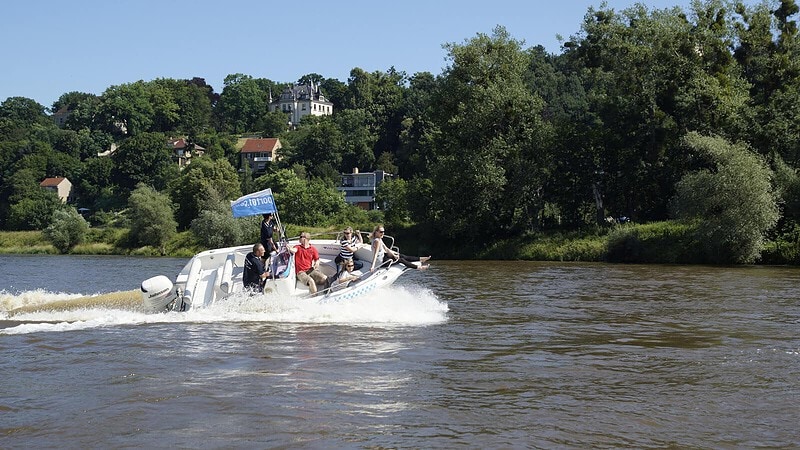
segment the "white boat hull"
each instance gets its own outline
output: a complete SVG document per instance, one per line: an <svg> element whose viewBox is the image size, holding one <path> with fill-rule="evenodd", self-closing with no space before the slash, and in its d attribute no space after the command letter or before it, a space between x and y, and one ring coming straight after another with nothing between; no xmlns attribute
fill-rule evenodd
<svg viewBox="0 0 800 450"><path fill-rule="evenodd" d="M163 276L154 277L142 282L142 295L145 309L150 312L169 311L186 311L207 307L234 295L246 295L242 279L245 256L252 250L252 244L204 251L194 256L177 275L173 283ZM296 281L294 266L294 255L286 254L284 264L273 264L272 269L273 276L266 281L263 295L276 295L287 298L307 299L318 302L333 302L355 298L394 283L407 268L399 264L391 264L369 272L373 255L370 246L363 243L354 255L365 264L362 277L346 286L340 285L311 294L307 286ZM338 270L334 261L340 250L339 241L334 239L322 240L315 238L312 242L320 254L320 270L332 280ZM288 243L289 247L297 245L297 241Z"/></svg>

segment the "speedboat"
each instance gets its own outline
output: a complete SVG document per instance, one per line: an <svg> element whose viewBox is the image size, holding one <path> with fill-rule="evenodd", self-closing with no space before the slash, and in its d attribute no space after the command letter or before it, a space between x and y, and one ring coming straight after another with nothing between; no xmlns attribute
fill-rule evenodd
<svg viewBox="0 0 800 450"><path fill-rule="evenodd" d="M375 290L392 284L409 268L389 261L372 271L369 270L373 253L370 244L360 244L354 257L364 263L364 271L358 279L345 284L334 283L339 269L334 261L340 250L340 241L335 238L326 239L315 237L309 241L319 251L320 259L318 268L331 280L331 287L321 288L313 295L307 286L296 279L294 256L287 248L300 244L295 238L282 243L278 252L271 256L269 262L270 276L266 279L262 293L254 293L245 290L242 278L245 256L254 249L252 245L248 245L208 250L197 254L189 260L173 281L162 274L143 281L141 285L141 293L145 310L149 312L184 311L208 307L233 295L277 295L284 298L308 299L317 302L332 302L356 298ZM391 236L385 236L391 243L390 247L399 252Z"/></svg>
<svg viewBox="0 0 800 450"><path fill-rule="evenodd" d="M356 298L382 287L388 286L395 282L408 268L403 265L388 261L370 271L373 252L365 237L353 256L364 263L364 273L357 279L344 284L336 284L335 279L340 270L334 261L340 250L340 236L312 236L310 242L317 250L320 257L319 268L329 279L328 285L318 287L317 293L311 293L308 287L296 279L294 254L288 250L299 243L299 238L281 240L279 252L274 252L267 263L271 274L265 282L262 294L245 290L242 278L245 258L253 249L253 245L246 245L207 250L194 255L173 280L161 275L144 280L141 285L141 293L144 307L148 312L185 311L207 307L235 295L277 295L284 298L308 299L318 302L330 302ZM267 213L273 213L283 236L285 232L280 223L271 190L267 189L241 197L231 203L234 218ZM384 242L399 254L391 236L384 236Z"/></svg>

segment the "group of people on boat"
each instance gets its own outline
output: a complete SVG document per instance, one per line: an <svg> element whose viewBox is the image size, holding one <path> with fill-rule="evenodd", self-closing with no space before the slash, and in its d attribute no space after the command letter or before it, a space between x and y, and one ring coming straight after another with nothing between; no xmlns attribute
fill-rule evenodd
<svg viewBox="0 0 800 450"><path fill-rule="evenodd" d="M320 288L325 289L339 285L345 285L358 280L364 275L361 271L365 264L355 256L356 252L360 246L364 244L360 231L347 227L342 232L340 240L340 251L334 260L337 267L337 274L331 279L319 269L320 259L318 251L310 242L310 235L307 231L301 233L298 244L287 249L295 256L295 271L297 280L306 285L313 296ZM261 292L266 281L271 275L268 263L270 256L275 256L279 249L274 240L274 231L277 226L272 214L264 214L261 224L260 242L254 245L253 250L245 256L243 282L245 288L254 292ZM372 253L370 272L374 271L389 261L402 264L408 268L424 270L429 267L426 263L431 256L420 257L401 254L388 247L383 240L385 229L383 225L376 225L370 236Z"/></svg>

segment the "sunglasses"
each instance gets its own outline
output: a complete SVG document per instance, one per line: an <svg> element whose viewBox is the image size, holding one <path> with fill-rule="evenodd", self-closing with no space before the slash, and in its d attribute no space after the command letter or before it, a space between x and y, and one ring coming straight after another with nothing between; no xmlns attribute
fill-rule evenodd
<svg viewBox="0 0 800 450"><path fill-rule="evenodd" d="M384 230L378 230L379 233L384 233Z"/></svg>

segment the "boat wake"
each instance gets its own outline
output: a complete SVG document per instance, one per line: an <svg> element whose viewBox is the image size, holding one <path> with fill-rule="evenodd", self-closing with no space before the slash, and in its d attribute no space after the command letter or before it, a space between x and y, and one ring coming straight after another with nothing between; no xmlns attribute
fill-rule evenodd
<svg viewBox="0 0 800 450"><path fill-rule="evenodd" d="M42 332L60 332L94 328L165 323L264 322L372 325L377 324L419 326L441 323L447 320L448 305L437 298L430 290L414 286L399 286L393 285L355 299L330 303L320 303L307 299L288 299L268 296L235 295L213 306L184 313L174 312L154 314L143 312L140 291L134 290L87 296L49 292L40 290L11 294L0 290L0 334L24 334Z"/></svg>

